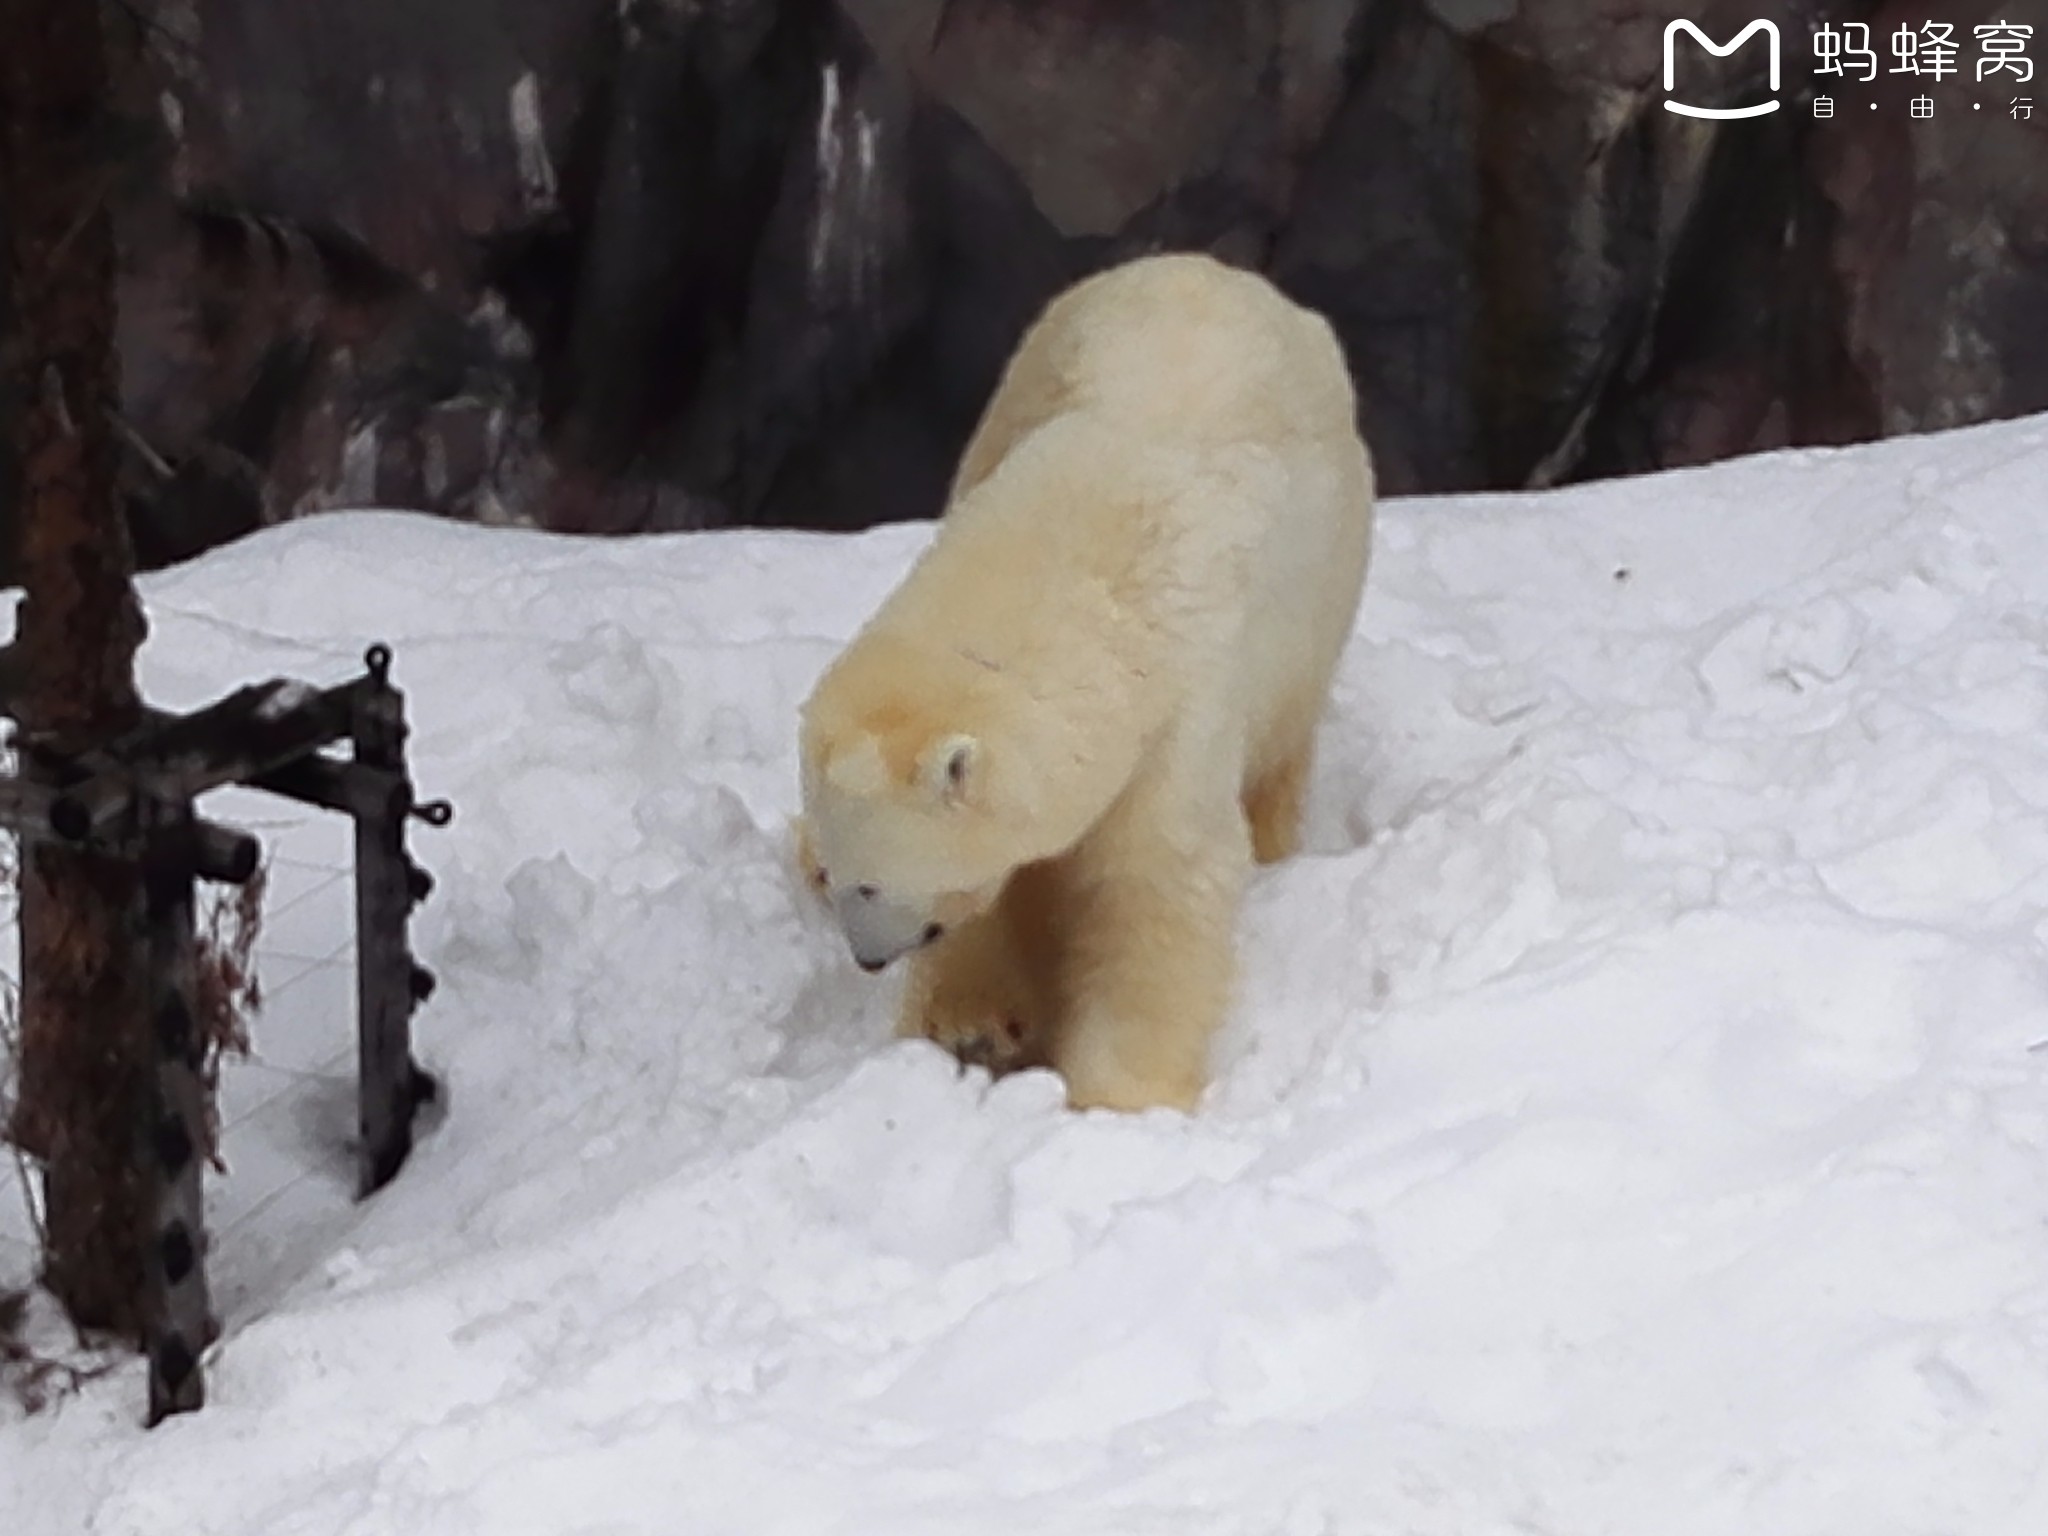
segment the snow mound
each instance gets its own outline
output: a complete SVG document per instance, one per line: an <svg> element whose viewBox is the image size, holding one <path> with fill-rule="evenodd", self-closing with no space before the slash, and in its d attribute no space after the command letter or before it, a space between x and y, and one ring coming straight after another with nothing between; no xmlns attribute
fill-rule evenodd
<svg viewBox="0 0 2048 1536"><path fill-rule="evenodd" d="M790 866L794 707L928 536L920 527L846 537L735 533L592 543L377 514L321 516L148 581L147 692L177 706L274 673L323 684L351 674L371 640L393 643L422 794L454 799L455 824L414 836L440 887L414 929L441 981L419 1037L452 1102L397 1183L364 1205L347 1200L347 904L305 898L266 929L267 964L304 974L266 1012L227 1143L213 1269L226 1320L204 1413L142 1432L140 1366L129 1360L40 1415L0 1417L0 1528L16 1536L153 1536L174 1522L222 1536L1103 1533L1186 1536L2030 1534L2048 1521L2048 701L2048 423L2036 419L1838 452L1796 452L1552 494L1392 502L1324 741L1305 856L1261 874L1246 913L1243 992L1200 1115L1070 1115L1042 1073L997 1083L886 1033L892 986L857 973ZM312 889L346 865L345 843L277 803L223 796ZM26 1278L26 1217L7 1214L0 1282Z"/></svg>

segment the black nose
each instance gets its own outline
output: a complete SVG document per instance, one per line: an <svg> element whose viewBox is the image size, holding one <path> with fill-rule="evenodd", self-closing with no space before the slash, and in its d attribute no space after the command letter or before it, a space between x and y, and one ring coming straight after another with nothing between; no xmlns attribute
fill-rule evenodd
<svg viewBox="0 0 2048 1536"><path fill-rule="evenodd" d="M857 963L862 970L870 974L879 973L886 968L887 962L883 960L874 960L862 958L857 958Z"/></svg>

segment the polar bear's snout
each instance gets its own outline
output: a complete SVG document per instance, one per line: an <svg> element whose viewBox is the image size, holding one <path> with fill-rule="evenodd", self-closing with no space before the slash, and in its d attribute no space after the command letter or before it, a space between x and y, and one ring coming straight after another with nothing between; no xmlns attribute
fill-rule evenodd
<svg viewBox="0 0 2048 1536"><path fill-rule="evenodd" d="M887 899L875 886L864 884L841 889L833 898L834 910L857 964L866 972L877 974L898 958L939 940L945 928L920 909Z"/></svg>

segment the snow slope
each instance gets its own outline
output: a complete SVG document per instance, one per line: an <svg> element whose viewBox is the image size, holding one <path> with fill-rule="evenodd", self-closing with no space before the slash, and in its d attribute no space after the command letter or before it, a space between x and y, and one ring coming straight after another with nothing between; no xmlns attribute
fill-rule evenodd
<svg viewBox="0 0 2048 1536"><path fill-rule="evenodd" d="M991 1084L885 1032L890 988L857 973L787 864L794 706L923 541L921 528L847 538L736 534L598 544L376 514L320 517L150 581L149 694L182 705L273 671L331 682L382 637L412 702L421 792L455 799L456 824L414 839L441 884L416 929L441 982L420 1033L453 1103L397 1184L364 1206L349 1203L345 844L273 802L223 801L266 828L306 894L266 932L282 987L228 1086L233 1115L213 1271L227 1317L205 1412L145 1434L133 1361L39 1416L0 1418L0 1530L12 1536L525 1536L1093 1536L2019 1536L2048 1526L2048 617L2048 420L1842 451L1794 453L1556 494L1391 503L1314 791L1311 855L1262 875L1244 924L1248 971L1214 1091L1198 1117L1069 1115L1043 1074ZM0 1282L25 1271L24 1220L8 1199Z"/></svg>

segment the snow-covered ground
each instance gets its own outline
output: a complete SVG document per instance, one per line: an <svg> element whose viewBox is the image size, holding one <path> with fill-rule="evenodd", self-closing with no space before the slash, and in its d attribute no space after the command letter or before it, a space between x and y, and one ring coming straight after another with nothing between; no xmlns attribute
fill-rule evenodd
<svg viewBox="0 0 2048 1536"><path fill-rule="evenodd" d="M255 1061L230 1070L212 1273L225 1318L204 1413L143 1432L141 1365L130 1360L36 1418L0 1408L0 1530L11 1536L729 1536L1894 1536L2034 1536L2048 1528L2048 624L2048 420L1831 453L1795 453L1557 494L1390 503L1315 785L1310 855L1261 875L1242 928L1247 970L1214 1090L1197 1117L1070 1115L1043 1074L996 1084L886 1033L890 985L858 974L788 863L794 708L816 673L922 545L924 530L580 542L382 515L328 516L270 533L150 582L149 695L182 706L270 673L339 681L374 639L394 642L423 793L456 801L455 825L414 835L440 886L415 929L442 986L419 1020L423 1052L452 1103L395 1186L362 1206L349 1202L350 1010L345 830L246 794L216 807L266 831L278 859ZM0 1186L0 1284L27 1273L26 1217Z"/></svg>

